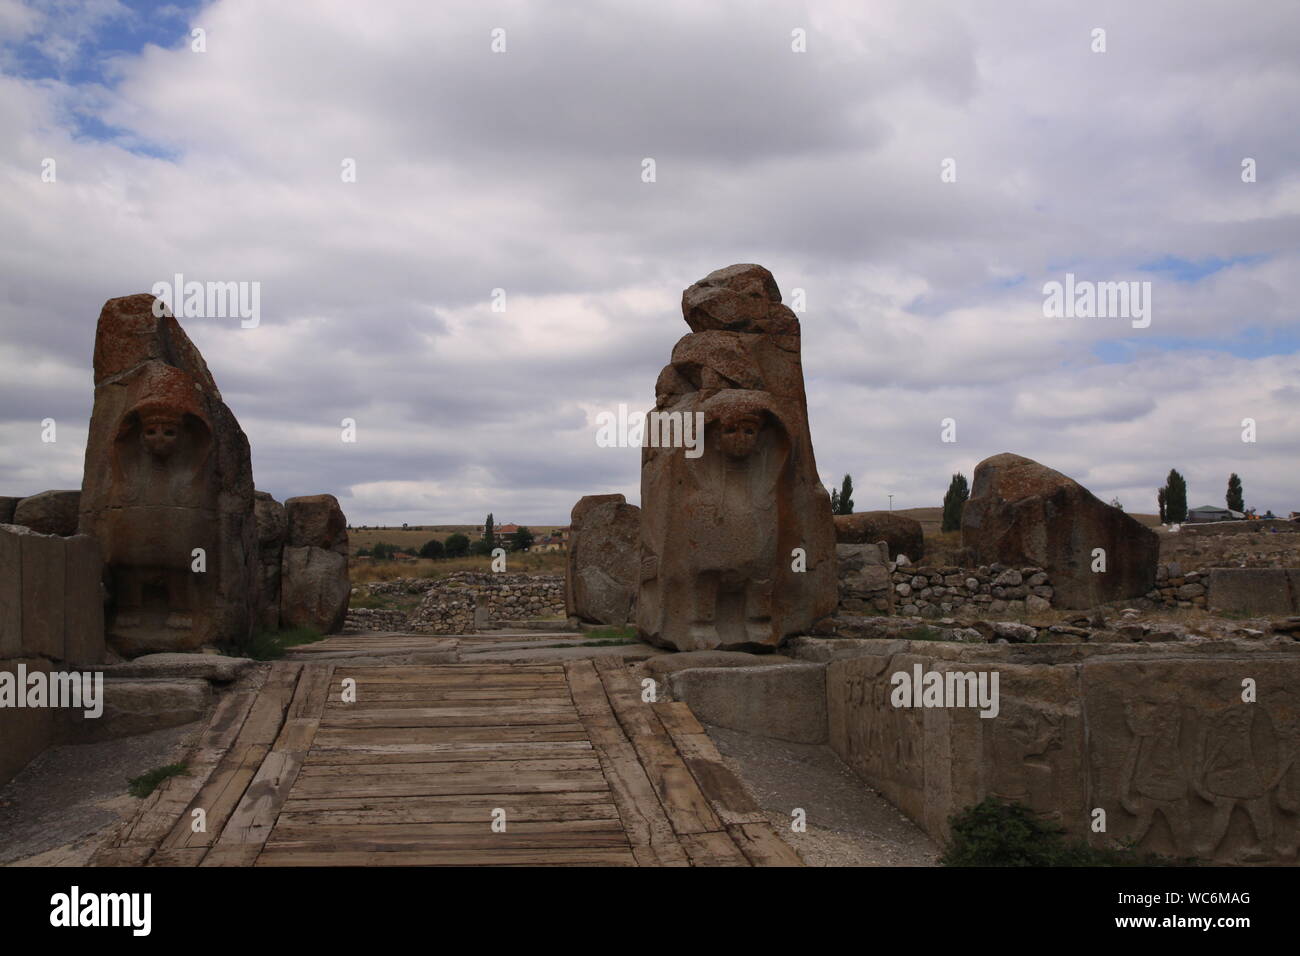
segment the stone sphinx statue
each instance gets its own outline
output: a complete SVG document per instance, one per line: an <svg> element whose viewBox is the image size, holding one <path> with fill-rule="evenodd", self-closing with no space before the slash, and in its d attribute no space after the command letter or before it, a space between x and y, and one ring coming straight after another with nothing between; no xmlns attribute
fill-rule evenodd
<svg viewBox="0 0 1300 956"><path fill-rule="evenodd" d="M799 320L783 305L771 273L757 265L740 265L717 271L684 292L682 309L693 332L680 340L656 385L656 414L703 415L703 453L695 458L674 447L643 447L642 473L641 579L638 598L637 627L649 641L679 649L767 649L834 612L837 599L833 527L827 494L817 476L809 432L799 352Z"/></svg>
<svg viewBox="0 0 1300 956"><path fill-rule="evenodd" d="M149 636L172 631L185 643L197 625L203 630L204 610L211 602L208 592L218 568L206 566L216 562L217 496L211 468L212 432L192 377L170 365L148 365L129 387L134 400L120 419L111 451L111 476L107 525L109 549L105 557L110 569L114 602L112 629L123 639L130 633L147 642L160 639ZM195 572L195 549L201 550L204 572Z"/></svg>
<svg viewBox="0 0 1300 956"><path fill-rule="evenodd" d="M101 541L108 594L106 638L118 653L129 656L156 651L195 650L206 645L236 645L247 640L260 611L261 587L249 443L221 396L201 356L171 314L153 315L153 296L135 295L107 301L101 313L95 343L95 401L88 438L80 510L80 530Z"/></svg>

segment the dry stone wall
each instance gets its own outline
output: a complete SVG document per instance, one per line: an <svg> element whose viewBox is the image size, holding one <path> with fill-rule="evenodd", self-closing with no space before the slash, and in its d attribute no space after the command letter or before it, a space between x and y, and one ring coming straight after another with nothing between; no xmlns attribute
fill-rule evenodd
<svg viewBox="0 0 1300 956"><path fill-rule="evenodd" d="M401 582L387 582L389 586L396 585L389 593L411 593L412 587L419 587L426 594L408 620L407 626L414 630L431 633L472 633L489 621L511 621L564 619L564 576L462 571L427 582L427 587Z"/></svg>
<svg viewBox="0 0 1300 956"><path fill-rule="evenodd" d="M1038 613L1051 609L1054 592L1049 575L1039 567L1010 568L995 564L975 568L914 566L906 565L896 568L891 576L896 612L903 615L938 618L960 613L1021 615Z"/></svg>

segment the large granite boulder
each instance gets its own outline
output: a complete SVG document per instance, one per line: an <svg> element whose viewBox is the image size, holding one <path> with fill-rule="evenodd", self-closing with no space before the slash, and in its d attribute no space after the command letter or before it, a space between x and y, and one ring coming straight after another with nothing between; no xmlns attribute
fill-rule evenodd
<svg viewBox="0 0 1300 956"><path fill-rule="evenodd" d="M107 626L109 643L122 655L193 650L206 645L237 645L248 639L256 622L260 580L249 441L226 405L202 357L162 302L154 315L155 297L143 294L108 300L99 316L94 355L95 397L87 444L80 507L80 530L101 541L111 599Z"/></svg>
<svg viewBox="0 0 1300 956"><path fill-rule="evenodd" d="M284 504L286 526L280 577L280 627L285 628L307 627L322 633L335 633L343 628L350 596L347 522L336 498L331 494L287 498Z"/></svg>
<svg viewBox="0 0 1300 956"><path fill-rule="evenodd" d="M29 528L41 534L64 536L76 535L78 529L80 492L72 490L51 490L18 500L14 507L11 523Z"/></svg>
<svg viewBox="0 0 1300 956"><path fill-rule="evenodd" d="M255 491L255 519L257 528L259 561L261 584L261 603L258 616L259 627L263 632L275 633L279 628L282 564L283 550L287 536L287 515L285 507L266 492Z"/></svg>
<svg viewBox="0 0 1300 956"><path fill-rule="evenodd" d="M800 323L782 303L774 278L760 265L736 265L715 272L683 292L683 314L692 332L681 339L656 384L656 406L645 432L663 436L662 422L701 423L702 446L695 449L647 440L643 447L641 555L636 625L648 641L681 650L719 649L768 650L834 612L836 606L835 537L828 496L818 477L809 430L800 351Z"/></svg>
<svg viewBox="0 0 1300 956"><path fill-rule="evenodd" d="M924 539L921 523L915 519L889 511L873 511L834 516L837 544L872 544L882 541L887 543L891 560L903 553L912 563L916 563L924 556Z"/></svg>
<svg viewBox="0 0 1300 956"><path fill-rule="evenodd" d="M962 515L962 540L978 564L1030 565L1043 568L1050 575L1056 607L1079 609L1141 596L1154 588L1159 554L1159 539L1155 532L1116 508L1102 502L1074 480L1039 463L1017 455L1006 453L988 458L976 467L970 496ZM1093 571L1095 548L1104 550L1105 571Z"/></svg>
<svg viewBox="0 0 1300 956"><path fill-rule="evenodd" d="M585 496L572 508L569 544L566 566L565 599L567 615L588 622L624 627L633 617L638 584L639 556L640 508L627 504L622 494Z"/></svg>
<svg viewBox="0 0 1300 956"><path fill-rule="evenodd" d="M286 545L294 547L316 547L346 555L348 551L347 521L335 496L327 493L286 499L284 505L287 521L287 534Z"/></svg>

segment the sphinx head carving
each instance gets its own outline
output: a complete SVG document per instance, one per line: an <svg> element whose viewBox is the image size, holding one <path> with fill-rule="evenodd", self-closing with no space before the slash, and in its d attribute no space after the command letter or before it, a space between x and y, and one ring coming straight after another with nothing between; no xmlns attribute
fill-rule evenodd
<svg viewBox="0 0 1300 956"><path fill-rule="evenodd" d="M182 414L165 409L142 412L140 416L140 441L147 453L159 461L166 461L175 450L180 436L182 425Z"/></svg>
<svg viewBox="0 0 1300 956"><path fill-rule="evenodd" d="M754 411L742 409L729 409L720 419L721 444L723 452L732 460L743 460L753 453L763 426L762 415Z"/></svg>

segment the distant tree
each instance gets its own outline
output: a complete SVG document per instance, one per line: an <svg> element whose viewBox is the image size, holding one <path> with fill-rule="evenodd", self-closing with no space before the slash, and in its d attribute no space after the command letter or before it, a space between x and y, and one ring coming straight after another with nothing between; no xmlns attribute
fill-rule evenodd
<svg viewBox="0 0 1300 956"><path fill-rule="evenodd" d="M838 496L838 509L832 513L843 515L848 515L853 513L853 509L854 503L852 499L853 484L850 474L845 474Z"/></svg>
<svg viewBox="0 0 1300 956"><path fill-rule="evenodd" d="M469 546L468 553L475 556L485 556L490 554L493 549L494 545L489 543L485 537L472 542Z"/></svg>
<svg viewBox="0 0 1300 956"><path fill-rule="evenodd" d="M391 560L394 554L401 550L395 545L378 541L371 549L371 554L375 560Z"/></svg>
<svg viewBox="0 0 1300 956"><path fill-rule="evenodd" d="M941 531L946 532L960 530L964 505L969 497L969 489L967 480L961 472L953 475L943 501L943 513Z"/></svg>
<svg viewBox="0 0 1300 956"><path fill-rule="evenodd" d="M530 529L520 525L514 536L513 543L513 549L517 551L525 551L533 545L534 541L534 536Z"/></svg>
<svg viewBox="0 0 1300 956"><path fill-rule="evenodd" d="M1226 496L1227 509L1239 512L1245 512L1244 497L1241 479L1236 473L1232 473L1228 481Z"/></svg>
<svg viewBox="0 0 1300 956"><path fill-rule="evenodd" d="M839 514L839 493L838 489L833 489L831 493L831 506L832 514Z"/></svg>
<svg viewBox="0 0 1300 956"><path fill-rule="evenodd" d="M469 540L467 536L461 533L453 533L444 540L444 552L447 557L461 557L467 554L469 549Z"/></svg>
<svg viewBox="0 0 1300 956"><path fill-rule="evenodd" d="M488 513L485 522L483 540L486 544L487 550L485 553L489 553L496 545L494 525L494 517L492 513Z"/></svg>
<svg viewBox="0 0 1300 956"><path fill-rule="evenodd" d="M1109 503L1110 505L1118 510L1122 511L1124 510L1123 506L1118 497L1114 497Z"/></svg>
<svg viewBox="0 0 1300 956"><path fill-rule="evenodd" d="M1159 511L1159 517L1161 524L1167 523L1167 490L1164 486L1157 490L1157 496Z"/></svg>
<svg viewBox="0 0 1300 956"><path fill-rule="evenodd" d="M1169 523L1181 523L1186 521L1188 512L1186 480L1176 469L1171 469L1165 485L1166 497L1166 517Z"/></svg>
<svg viewBox="0 0 1300 956"><path fill-rule="evenodd" d="M432 539L424 544L419 551L419 557L427 559L439 559L443 557L444 553L444 546L443 542L436 539Z"/></svg>

